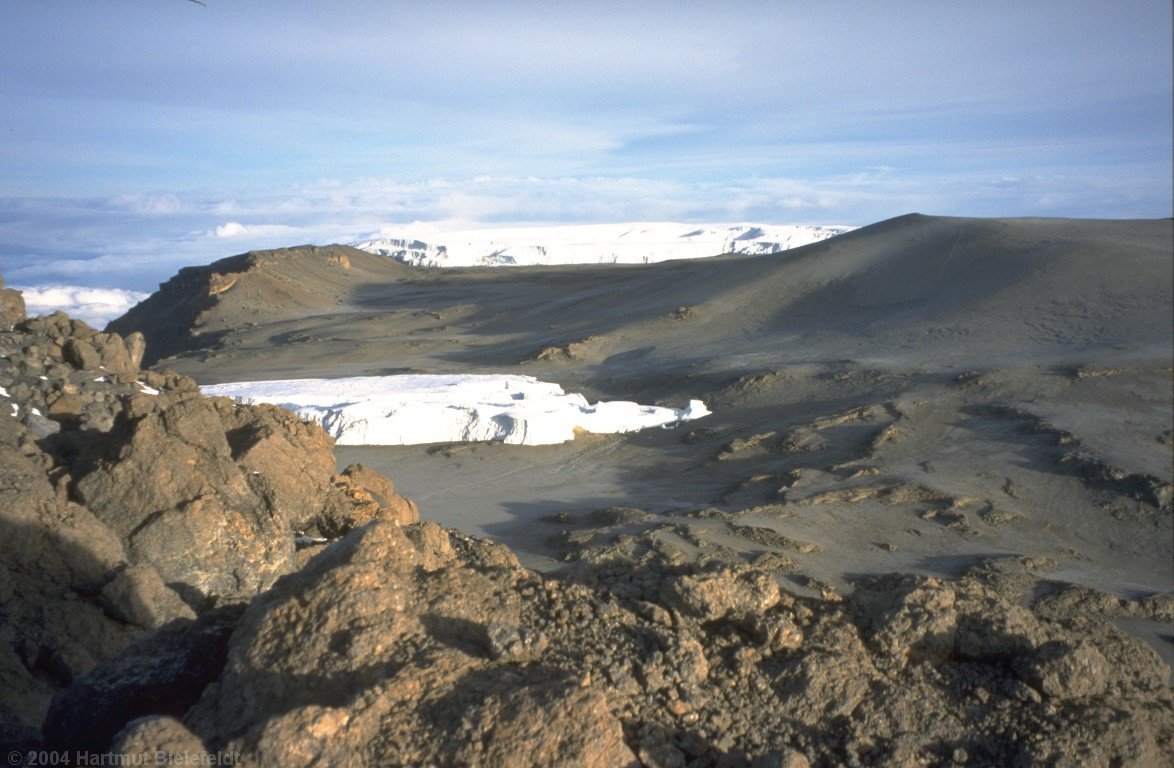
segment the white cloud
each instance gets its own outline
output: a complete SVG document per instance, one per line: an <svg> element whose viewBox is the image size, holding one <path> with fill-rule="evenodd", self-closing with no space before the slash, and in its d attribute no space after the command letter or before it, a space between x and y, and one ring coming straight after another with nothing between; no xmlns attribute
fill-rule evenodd
<svg viewBox="0 0 1174 768"><path fill-rule="evenodd" d="M22 291L29 316L46 315L58 310L64 311L72 317L83 320L95 328L102 328L111 320L122 315L133 306L147 297L148 293L117 289L105 289L71 285L43 285L39 286L12 286Z"/></svg>
<svg viewBox="0 0 1174 768"><path fill-rule="evenodd" d="M279 224L255 224L245 225L235 221L230 221L216 227L207 234L221 239L262 238L282 237L295 239L300 236L303 231L302 227ZM288 241L284 244L292 244L292 241Z"/></svg>
<svg viewBox="0 0 1174 768"><path fill-rule="evenodd" d="M214 231L215 236L221 238L228 238L237 237L243 235L248 231L245 226L237 222L233 221L216 227Z"/></svg>

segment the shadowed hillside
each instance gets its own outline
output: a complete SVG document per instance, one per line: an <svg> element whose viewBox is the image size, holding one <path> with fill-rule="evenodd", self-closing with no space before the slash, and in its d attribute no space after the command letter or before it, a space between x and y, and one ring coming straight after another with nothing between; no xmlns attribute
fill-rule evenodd
<svg viewBox="0 0 1174 768"><path fill-rule="evenodd" d="M1159 354L1171 345L1172 226L1170 221L976 220L909 215L779 255L637 265L419 270L342 247L291 249L233 257L204 268L184 269L155 295L109 326L117 332L143 331L155 356L204 351L202 380L226 379L235 353L250 352L249 376L279 374L284 360L296 355L299 367L327 374L371 362L370 350L357 342L378 342L379 358L406 367L464 370L469 367L515 365L533 358L541 366L578 368L574 376L621 377L635 363L670 370L701 360L735 369L751 358L781 363L859 357L910 364L965 365L1028 356L1038 362L1071 359L1090 351ZM343 270L333 259L346 255L351 267Z"/></svg>

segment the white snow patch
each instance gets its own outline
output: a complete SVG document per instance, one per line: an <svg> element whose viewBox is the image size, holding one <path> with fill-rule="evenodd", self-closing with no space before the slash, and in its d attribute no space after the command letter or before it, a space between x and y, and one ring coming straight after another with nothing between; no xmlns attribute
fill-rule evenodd
<svg viewBox="0 0 1174 768"><path fill-rule="evenodd" d="M332 379L304 379L230 383L201 387L206 395L230 396L243 403L272 403L293 411L303 418L319 422L341 445L398 445L454 442L495 441L526 445L557 444L574 439L576 429L596 433L628 432L653 427L663 427L706 416L709 412L703 402L694 399L684 410L620 401L601 402L591 405L581 394L564 392L560 386L523 375L407 375Z"/></svg>
<svg viewBox="0 0 1174 768"><path fill-rule="evenodd" d="M0 396L7 398L11 397L10 396L7 391L3 386L0 386Z"/></svg>
<svg viewBox="0 0 1174 768"><path fill-rule="evenodd" d="M136 382L139 386L141 392L148 395L156 395L160 394L160 390L149 386L142 382Z"/></svg>
<svg viewBox="0 0 1174 768"><path fill-rule="evenodd" d="M12 286L22 292L29 316L50 314L55 311L60 310L96 328L102 328L110 321L120 316L151 294L121 289L92 288L72 285L43 285L26 287Z"/></svg>
<svg viewBox="0 0 1174 768"><path fill-rule="evenodd" d="M19 414L19 408L17 404L13 403L10 406L12 410L12 416L15 417Z"/></svg>
<svg viewBox="0 0 1174 768"><path fill-rule="evenodd" d="M702 225L661 222L540 227L534 226L485 229L450 229L441 224L420 223L381 230L379 238L356 243L354 247L416 266L443 267L534 265L604 263L650 263L668 260L710 257L728 253L756 255L777 253L851 231L852 227L840 226L721 224Z"/></svg>

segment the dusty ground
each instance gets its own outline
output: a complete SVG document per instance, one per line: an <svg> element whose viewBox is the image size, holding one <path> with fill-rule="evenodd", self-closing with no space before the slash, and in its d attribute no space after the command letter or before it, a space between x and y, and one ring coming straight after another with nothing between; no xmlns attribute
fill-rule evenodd
<svg viewBox="0 0 1174 768"><path fill-rule="evenodd" d="M541 568L603 553L629 556L641 546L660 541L696 559L746 560L772 569L797 593L845 591L851 578L892 571L952 575L1001 554L1031 557L1039 583L1070 582L1133 598L1174 589L1171 471L1174 225L1169 221L972 220L908 216L782 255L629 266L419 271L347 249L280 252L250 266L226 264L225 290L192 313L196 337L151 340L166 300L125 317L114 329L148 333L148 352L181 351L163 363L206 383L280 377L459 371L525 373L601 398L683 405L689 398L703 398L715 414L677 429L614 437L589 437L547 448L478 445L338 449L339 465L360 461L392 477L429 520L506 541L526 564ZM1171 627L1136 620L1131 626L1169 658Z"/></svg>

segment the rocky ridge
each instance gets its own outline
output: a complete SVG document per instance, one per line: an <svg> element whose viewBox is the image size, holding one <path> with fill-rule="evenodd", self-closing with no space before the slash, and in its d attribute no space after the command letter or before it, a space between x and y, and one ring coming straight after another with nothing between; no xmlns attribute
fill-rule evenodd
<svg viewBox="0 0 1174 768"><path fill-rule="evenodd" d="M26 320L13 310L0 331L0 564L0 681L0 741L10 749L44 748L145 759L159 752L199 760L232 755L237 765L758 765L1161 765L1174 747L1174 707L1165 666L1147 645L1113 625L1115 616L1172 614L1169 600L1134 601L1056 589L1035 600L1036 563L1014 558L989 562L954 580L898 575L861 579L850 594L808 598L786 592L772 573L750 565L692 560L650 536L585 556L554 575L523 569L508 549L424 522L386 479L360 466L335 474L329 437L284 411L203 397L186 376L137 369L141 341L97 332L62 315ZM334 541L295 549L298 533Z"/></svg>
<svg viewBox="0 0 1174 768"><path fill-rule="evenodd" d="M403 272L403 266L380 257L345 246L332 245L323 247L311 246L249 252L219 260L209 265L184 268L160 286L158 291L109 324L108 329L128 336L140 327L147 343L146 364L152 364L169 355L212 347L236 329L281 317L316 313L344 302L350 287L373 271L386 278Z"/></svg>

